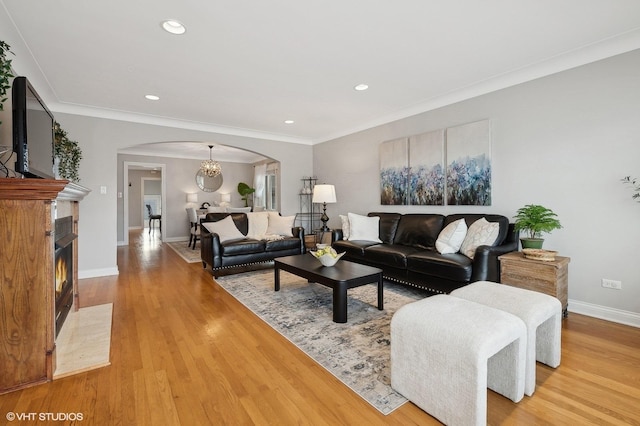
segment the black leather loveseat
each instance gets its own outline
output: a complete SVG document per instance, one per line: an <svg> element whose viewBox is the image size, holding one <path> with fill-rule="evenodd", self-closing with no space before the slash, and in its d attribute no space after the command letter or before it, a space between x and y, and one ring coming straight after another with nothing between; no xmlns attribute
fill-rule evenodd
<svg viewBox="0 0 640 426"><path fill-rule="evenodd" d="M209 265L215 277L219 276L221 271L231 268L268 262L277 257L301 254L306 252L304 241L304 228L295 226L291 230L292 235L272 240L266 240L251 238L247 238L249 227L249 221L246 213L208 213L201 221L200 231L201 245L201 257L204 269ZM222 241L217 233L211 233L202 224L209 222L215 222L225 219L227 215L231 217L237 228L243 235L239 238Z"/></svg>
<svg viewBox="0 0 640 426"><path fill-rule="evenodd" d="M381 268L385 279L426 289L435 293L447 293L475 281L484 280L499 282L500 272L498 256L518 249L518 235L506 216L487 214L455 214L446 216L438 214L369 213L368 216L379 216L379 238L382 242L343 240L343 233L341 229L332 231L332 246L339 252L346 252L342 259L348 260ZM442 229L450 223L463 218L467 226L484 217L489 222L497 222L499 226L498 237L492 246L484 245L477 247L473 259L461 253L441 254L435 249L435 243Z"/></svg>

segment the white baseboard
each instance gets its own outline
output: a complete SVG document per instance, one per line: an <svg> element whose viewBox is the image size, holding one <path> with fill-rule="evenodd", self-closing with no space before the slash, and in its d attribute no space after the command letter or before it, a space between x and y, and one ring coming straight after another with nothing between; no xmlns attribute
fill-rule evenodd
<svg viewBox="0 0 640 426"><path fill-rule="evenodd" d="M568 299L568 311L601 319L640 328L640 314L634 312L626 311L574 300Z"/></svg>
<svg viewBox="0 0 640 426"><path fill-rule="evenodd" d="M93 278L106 276L110 276L119 275L119 271L117 267L111 268L96 269L88 270L78 270L78 279Z"/></svg>

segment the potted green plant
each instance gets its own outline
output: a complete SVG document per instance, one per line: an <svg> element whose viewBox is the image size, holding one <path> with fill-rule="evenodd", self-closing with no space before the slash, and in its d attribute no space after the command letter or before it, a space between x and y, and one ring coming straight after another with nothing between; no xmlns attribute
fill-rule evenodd
<svg viewBox="0 0 640 426"><path fill-rule="evenodd" d="M515 230L524 232L526 236L521 238L522 248L542 248L544 239L540 237L542 233L548 233L556 229L562 228L556 214L552 210L540 205L529 204L517 210L515 217Z"/></svg>
<svg viewBox="0 0 640 426"><path fill-rule="evenodd" d="M245 207L248 207L249 205L248 203L249 195L254 193L255 192L255 188L250 187L249 185L241 181L238 185L237 190L240 195L241 195L241 199L245 201Z"/></svg>

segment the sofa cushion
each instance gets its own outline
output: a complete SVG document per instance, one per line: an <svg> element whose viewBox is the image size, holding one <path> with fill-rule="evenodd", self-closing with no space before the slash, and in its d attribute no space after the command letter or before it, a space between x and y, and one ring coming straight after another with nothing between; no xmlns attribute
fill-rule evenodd
<svg viewBox="0 0 640 426"><path fill-rule="evenodd" d="M383 242L379 238L379 224L380 218L376 216L368 217L370 216L364 216L352 213L348 213L350 225L350 232L349 241L356 241L360 240L365 241L370 241L379 243Z"/></svg>
<svg viewBox="0 0 640 426"><path fill-rule="evenodd" d="M295 249L300 247L301 243L300 239L293 237L288 238L282 238L284 239L266 241L266 252L285 250Z"/></svg>
<svg viewBox="0 0 640 426"><path fill-rule="evenodd" d="M365 248L380 244L375 242L369 241L355 241L339 240L332 243L332 247L339 253L343 252L347 252L347 256L356 258L365 256Z"/></svg>
<svg viewBox="0 0 640 426"><path fill-rule="evenodd" d="M265 251L265 247L266 243L262 241L250 239L242 239L240 240L230 240L225 242L221 244L222 248L222 256L236 256L240 255L247 254L261 253Z"/></svg>
<svg viewBox="0 0 640 426"><path fill-rule="evenodd" d="M472 260L468 257L459 253L453 254L440 254L433 250L422 250L407 256L407 270L459 282L469 282L472 274Z"/></svg>
<svg viewBox="0 0 640 426"><path fill-rule="evenodd" d="M436 239L443 227L444 220L444 216L439 214L404 214L400 219L394 240L394 244L406 245L421 248L434 248Z"/></svg>
<svg viewBox="0 0 640 426"><path fill-rule="evenodd" d="M209 232L218 234L220 242L225 242L229 240L244 239L246 237L238 229L230 216L225 217L225 218L215 222L206 222L202 224Z"/></svg>
<svg viewBox="0 0 640 426"><path fill-rule="evenodd" d="M376 216L380 217L379 228L379 237L382 242L386 244L392 244L396 233L399 221L402 215L398 213L384 213L375 212L367 214L370 216Z"/></svg>
<svg viewBox="0 0 640 426"><path fill-rule="evenodd" d="M499 235L499 224L495 222L488 222L484 217L472 223L468 230L467 234L460 248L460 252L473 260L477 247L484 245L494 245Z"/></svg>
<svg viewBox="0 0 640 426"><path fill-rule="evenodd" d="M466 236L468 228L464 219L460 219L449 224L441 231L435 244L437 251L442 254L450 254L457 253L462 245Z"/></svg>
<svg viewBox="0 0 640 426"><path fill-rule="evenodd" d="M407 266L407 256L415 253L421 250L414 247L408 246L389 244L379 244L371 246L365 248L365 257L369 263L370 262L381 265L405 269Z"/></svg>

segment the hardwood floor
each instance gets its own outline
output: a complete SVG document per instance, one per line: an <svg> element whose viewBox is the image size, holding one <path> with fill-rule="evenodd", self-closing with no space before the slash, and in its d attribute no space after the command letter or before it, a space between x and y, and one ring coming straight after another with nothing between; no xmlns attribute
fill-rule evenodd
<svg viewBox="0 0 640 426"><path fill-rule="evenodd" d="M118 248L119 276L82 280L80 286L82 307L114 302L110 366L0 396L0 420L10 413L81 413L83 425L184 425L227 424L231 425L270 424L358 425L415 424L440 424L409 402L387 416L381 414L241 305L218 286L200 264L187 264L174 251L160 243L152 233L136 232L131 234L130 246ZM492 392L488 391L488 425L640 424L640 329L569 313L563 324L562 364L557 370L538 364L536 393L516 404ZM15 421L8 424L32 424L36 423Z"/></svg>

